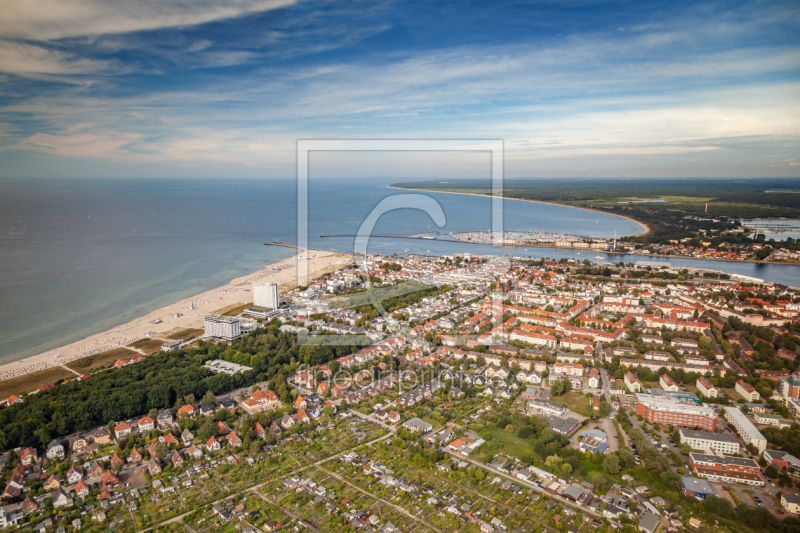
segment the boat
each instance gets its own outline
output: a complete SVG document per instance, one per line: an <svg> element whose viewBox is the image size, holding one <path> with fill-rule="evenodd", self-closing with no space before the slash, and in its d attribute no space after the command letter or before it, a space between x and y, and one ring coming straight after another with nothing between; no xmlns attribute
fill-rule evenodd
<svg viewBox="0 0 800 533"><path fill-rule="evenodd" d="M599 260L606 259L602 256L598 256L600 255L596 256L595 255L595 259Z"/></svg>

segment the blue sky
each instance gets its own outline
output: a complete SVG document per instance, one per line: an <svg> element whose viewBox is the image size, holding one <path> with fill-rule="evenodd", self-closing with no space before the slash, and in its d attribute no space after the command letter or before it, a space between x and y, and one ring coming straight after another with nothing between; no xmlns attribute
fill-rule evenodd
<svg viewBox="0 0 800 533"><path fill-rule="evenodd" d="M177 1L9 0L0 19L0 177L78 176L289 177L295 174L295 145L297 138L433 138L502 139L505 143L505 174L511 177L604 176L799 176L800 172L800 11L796 1L648 2L553 1L549 2L294 2L290 0ZM311 171L319 176L486 177L486 156L423 154L320 156Z"/></svg>

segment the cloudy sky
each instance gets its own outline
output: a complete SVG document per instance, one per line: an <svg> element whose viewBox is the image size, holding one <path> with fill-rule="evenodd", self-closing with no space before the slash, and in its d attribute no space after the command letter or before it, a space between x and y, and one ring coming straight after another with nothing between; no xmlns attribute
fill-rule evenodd
<svg viewBox="0 0 800 533"><path fill-rule="evenodd" d="M78 176L293 177L296 139L503 139L506 176L800 176L800 10L796 1L649 2L639 1L460 2L410 1L324 2L271 0L2 0L0 11L0 177ZM372 157L321 158L320 174L426 176L481 175L489 166L478 158Z"/></svg>

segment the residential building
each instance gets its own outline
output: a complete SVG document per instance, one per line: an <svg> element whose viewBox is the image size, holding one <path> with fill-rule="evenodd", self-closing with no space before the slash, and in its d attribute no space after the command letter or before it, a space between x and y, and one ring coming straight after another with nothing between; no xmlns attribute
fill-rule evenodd
<svg viewBox="0 0 800 533"><path fill-rule="evenodd" d="M238 318L213 314L204 317L204 325L205 335L212 338L230 341L241 336L241 326Z"/></svg>
<svg viewBox="0 0 800 533"><path fill-rule="evenodd" d="M428 433L433 428L432 424L415 417L403 423L402 426L412 431L417 432L424 434Z"/></svg>
<svg viewBox="0 0 800 533"><path fill-rule="evenodd" d="M681 389L679 387L670 376L666 374L662 374L660 377L659 383L662 389L666 391L673 391L677 392Z"/></svg>
<svg viewBox="0 0 800 533"><path fill-rule="evenodd" d="M753 386L747 383L742 380L737 380L734 390L738 394L744 399L749 402L759 401L760 395Z"/></svg>
<svg viewBox="0 0 800 533"><path fill-rule="evenodd" d="M785 398L791 398L796 399L800 398L800 374L794 374L789 377L780 379L776 387L776 391Z"/></svg>
<svg viewBox="0 0 800 533"><path fill-rule="evenodd" d="M766 448L767 440L746 416L737 407L726 407L724 415L725 419L736 432L745 444L751 444L757 448L759 453L763 453Z"/></svg>
<svg viewBox="0 0 800 533"><path fill-rule="evenodd" d="M643 391L644 387L637 377L631 372L626 372L624 376L624 381L625 385L630 392L635 393L639 393Z"/></svg>
<svg viewBox="0 0 800 533"><path fill-rule="evenodd" d="M276 311L278 308L280 303L278 285L274 283L254 283L253 288L254 306L263 307L269 310Z"/></svg>
<svg viewBox="0 0 800 533"><path fill-rule="evenodd" d="M708 398L718 398L718 390L706 376L702 376L697 379L696 383L696 387L699 392L704 396Z"/></svg>
<svg viewBox="0 0 800 533"><path fill-rule="evenodd" d="M116 439L123 439L131 434L132 428L127 422L121 422L115 426L114 431Z"/></svg>

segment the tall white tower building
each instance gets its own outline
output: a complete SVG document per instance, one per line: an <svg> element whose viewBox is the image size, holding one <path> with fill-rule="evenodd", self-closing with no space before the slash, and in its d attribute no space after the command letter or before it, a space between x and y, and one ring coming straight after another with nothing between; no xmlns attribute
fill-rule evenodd
<svg viewBox="0 0 800 533"><path fill-rule="evenodd" d="M278 285L273 283L254 283L253 289L254 299L254 305L267 308L269 310L277 310L279 306L279 298Z"/></svg>

